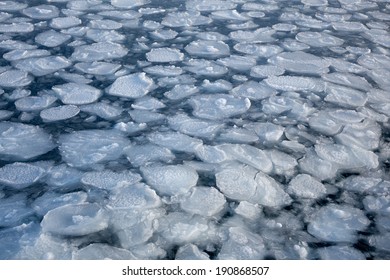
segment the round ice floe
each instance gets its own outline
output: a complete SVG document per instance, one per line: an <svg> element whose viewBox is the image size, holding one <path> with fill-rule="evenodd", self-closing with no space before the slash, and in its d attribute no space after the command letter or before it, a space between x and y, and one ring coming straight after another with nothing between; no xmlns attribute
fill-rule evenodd
<svg viewBox="0 0 390 280"><path fill-rule="evenodd" d="M57 99L56 97L49 95L45 94L47 95L37 96L29 96L21 98L15 101L15 106L17 110L27 112L39 111L44 109L48 107L54 103Z"/></svg>
<svg viewBox="0 0 390 280"><path fill-rule="evenodd" d="M150 92L154 87L154 81L143 73L136 73L134 74L128 75L120 77L107 89L108 94L115 96L127 98L138 98L144 96Z"/></svg>
<svg viewBox="0 0 390 280"><path fill-rule="evenodd" d="M191 59L186 63L188 66L184 68L188 71L198 75L202 75L210 77L216 77L221 76L227 73L228 69L224 66L222 66L212 61L201 59Z"/></svg>
<svg viewBox="0 0 390 280"><path fill-rule="evenodd" d="M72 259L77 260L130 260L137 259L131 252L125 249L114 247L107 244L99 243L93 243L73 253Z"/></svg>
<svg viewBox="0 0 390 280"><path fill-rule="evenodd" d="M35 41L39 44L48 47L56 47L61 45L71 38L71 36L54 31L55 30L49 30L51 31L46 31L38 34L35 38Z"/></svg>
<svg viewBox="0 0 390 280"><path fill-rule="evenodd" d="M66 236L82 236L97 232L106 229L108 226L109 217L105 210L104 210L97 204L87 203L85 204L76 204L74 205L70 204L56 208L48 212L44 217L41 223L42 229L44 232L48 232L54 234Z"/></svg>
<svg viewBox="0 0 390 280"><path fill-rule="evenodd" d="M231 56L224 58L218 59L218 61L217 62L232 69L239 71L246 71L250 69L255 65L256 65L256 59L249 57L235 55L231 55Z"/></svg>
<svg viewBox="0 0 390 280"><path fill-rule="evenodd" d="M329 68L330 62L319 57L311 54L300 51L296 52L284 52L277 55L273 57L268 60L269 62L285 69L289 71L304 74L309 74L313 75L316 74L320 75L329 71L328 66Z"/></svg>
<svg viewBox="0 0 390 280"><path fill-rule="evenodd" d="M88 29L86 33L86 37L96 42L119 42L124 41L126 37L122 34L114 30L108 30L92 29Z"/></svg>
<svg viewBox="0 0 390 280"><path fill-rule="evenodd" d="M159 194L172 196L186 193L194 186L195 186L198 180L198 175L196 171L189 166L179 165L166 165L168 166L142 167L141 171L147 183L153 187Z"/></svg>
<svg viewBox="0 0 390 280"><path fill-rule="evenodd" d="M190 55L208 58L215 58L227 56L230 54L230 50L228 45L222 41L212 41L196 40L198 41L193 41L185 47L185 49Z"/></svg>
<svg viewBox="0 0 390 280"><path fill-rule="evenodd" d="M9 11L9 12L21 10L27 7L28 5L28 4L16 2L14 1L1 1L0 4L0 10L3 11Z"/></svg>
<svg viewBox="0 0 390 280"><path fill-rule="evenodd" d="M200 11L213 11L228 10L236 8L236 4L229 1L213 0L194 0L192 1L187 1L186 3L186 7L189 11L190 10L194 9Z"/></svg>
<svg viewBox="0 0 390 280"><path fill-rule="evenodd" d="M203 142L202 140L195 138L189 136L178 132L156 132L149 135L148 138L152 143L171 149L175 151L183 152L192 153L200 146L202 146Z"/></svg>
<svg viewBox="0 0 390 280"><path fill-rule="evenodd" d="M220 212L223 208L226 202L224 195L219 192L218 190L213 187L194 187L190 192L189 196L185 197L180 204L181 208L186 211L193 214L198 214L204 216L213 216Z"/></svg>
<svg viewBox="0 0 390 280"><path fill-rule="evenodd" d="M307 174L298 174L296 177L291 180L289 184L287 189L288 193L292 194L299 197L306 198L316 199L325 195L326 193L326 189L324 185L311 176Z"/></svg>
<svg viewBox="0 0 390 280"><path fill-rule="evenodd" d="M57 94L63 103L66 104L79 105L92 103L98 100L102 94L101 90L88 85L83 84L71 83L66 84L58 85L52 87L53 91Z"/></svg>
<svg viewBox="0 0 390 280"><path fill-rule="evenodd" d="M124 209L138 209L143 210L151 208L156 208L161 205L161 201L159 197L154 190L144 184L141 183L121 188L112 195L107 205L111 209L117 210Z"/></svg>
<svg viewBox="0 0 390 280"><path fill-rule="evenodd" d="M21 60L15 62L14 66L21 70L27 71L36 76L44 76L55 72L61 69L68 68L71 64L69 60L62 56L48 56L46 57L34 57Z"/></svg>
<svg viewBox="0 0 390 280"><path fill-rule="evenodd" d="M7 122L0 122L0 154L3 160L28 160L46 153L55 148L50 135L41 128L36 126L27 125L19 123Z"/></svg>
<svg viewBox="0 0 390 280"><path fill-rule="evenodd" d="M105 170L103 171L93 171L84 173L81 179L81 182L86 185L91 186L98 188L110 190L117 188L134 184L138 182L142 179L140 175L136 173L129 171L118 172L114 172L110 170Z"/></svg>
<svg viewBox="0 0 390 280"><path fill-rule="evenodd" d="M97 62L84 62L75 64L76 69L88 74L99 75L110 75L115 73L121 66L120 64L117 64L105 62L99 62L95 61Z"/></svg>
<svg viewBox="0 0 390 280"><path fill-rule="evenodd" d="M59 106L46 109L45 109L40 112L40 116L44 122L50 122L66 120L71 118L77 115L80 111L80 110L77 106L71 105L65 105L63 106Z"/></svg>
<svg viewBox="0 0 390 280"><path fill-rule="evenodd" d="M15 189L22 189L31 185L38 181L45 174L45 170L37 166L25 163L20 163L16 162L16 163L6 165L0 168L0 183L5 184L3 185L9 186Z"/></svg>
<svg viewBox="0 0 390 280"><path fill-rule="evenodd" d="M342 107L353 108L364 106L368 98L366 93L361 91L350 88L333 84L327 84L325 91L326 91L327 95L324 100L336 104Z"/></svg>
<svg viewBox="0 0 390 280"><path fill-rule="evenodd" d="M332 35L322 32L312 32L306 31L308 32L301 32L296 35L296 39L301 42L305 43L313 47L328 47L339 46L343 44L344 40L341 39Z"/></svg>
<svg viewBox="0 0 390 280"><path fill-rule="evenodd" d="M237 21L246 21L251 19L244 14L240 14L237 10L224 10L222 11L215 11L211 13L211 18L218 20Z"/></svg>
<svg viewBox="0 0 390 280"><path fill-rule="evenodd" d="M184 55L177 49L169 48L157 48L152 50L146 54L147 60L151 62L158 62L162 63L167 62L172 62L181 61L184 59Z"/></svg>
<svg viewBox="0 0 390 280"><path fill-rule="evenodd" d="M87 113L98 116L103 119L110 120L116 119L121 115L123 111L120 107L114 106L102 102L98 102L96 103L88 104L79 106L80 110Z"/></svg>
<svg viewBox="0 0 390 280"><path fill-rule="evenodd" d="M309 221L308 232L314 236L322 240L332 242L348 242L353 243L357 237L357 231L361 231L367 227L370 222L361 210L347 205L336 205L332 204L320 208Z"/></svg>
<svg viewBox="0 0 390 280"><path fill-rule="evenodd" d="M319 79L309 77L295 76L271 76L264 80L270 86L276 89L286 91L307 91L322 92L325 87L323 82Z"/></svg>
<svg viewBox="0 0 390 280"><path fill-rule="evenodd" d="M66 17L58 17L51 20L50 26L53 28L60 29L64 29L73 27L81 24L82 22L80 19L75 16L70 16Z"/></svg>
<svg viewBox="0 0 390 280"><path fill-rule="evenodd" d="M60 146L59 149L62 156L63 160L67 162L70 166L86 168L93 166L98 163L118 159L122 154L123 148L129 144L129 141L119 132L115 130L84 130L82 131L78 131L68 134L61 135L59 139Z"/></svg>
<svg viewBox="0 0 390 280"><path fill-rule="evenodd" d="M210 24L213 21L209 17L200 15L200 12L190 11L186 11L188 12L172 12L167 14L164 18L162 22L163 25L170 27L186 27L202 25Z"/></svg>
<svg viewBox="0 0 390 280"><path fill-rule="evenodd" d="M32 78L27 72L18 70L9 70L0 74L0 86L5 87L9 87L13 88L18 87L22 87L28 85L32 82Z"/></svg>
<svg viewBox="0 0 390 280"><path fill-rule="evenodd" d="M150 66L143 69L146 73L153 75L167 77L173 77L181 75L183 73L183 69L179 67L177 67L173 65L156 65L154 66Z"/></svg>
<svg viewBox="0 0 390 280"><path fill-rule="evenodd" d="M177 32L171 29L158 29L150 33L150 36L155 40L163 41L172 39L177 38L175 37L179 34Z"/></svg>
<svg viewBox="0 0 390 280"><path fill-rule="evenodd" d="M274 94L277 94L275 90L264 83L262 82L259 83L254 81L248 81L236 87L231 91L232 95L239 97L251 99L249 100L261 100L266 98Z"/></svg>
<svg viewBox="0 0 390 280"><path fill-rule="evenodd" d="M239 52L241 53L248 54L253 56L266 57L270 57L279 53L283 51L284 50L280 47L276 45L264 45L245 43L241 43L234 45L234 49Z"/></svg>
<svg viewBox="0 0 390 280"><path fill-rule="evenodd" d="M128 50L120 44L109 42L99 42L89 45L84 45L76 47L71 57L74 60L78 61L91 62L108 59L113 59L120 58L124 56L128 53Z"/></svg>
<svg viewBox="0 0 390 280"><path fill-rule="evenodd" d="M237 115L244 114L250 108L251 104L250 100L247 98L242 98L236 97L226 94L217 94L209 95L205 94L201 95L195 96L190 99L190 104L193 109L193 115L197 117L202 118L213 120L225 119Z"/></svg>
<svg viewBox="0 0 390 280"><path fill-rule="evenodd" d="M274 41L276 40L272 36L276 31L268 27L264 28L260 28L253 31L246 31L240 30L231 32L229 35L231 39L239 42L258 43L269 43Z"/></svg>
<svg viewBox="0 0 390 280"><path fill-rule="evenodd" d="M220 251L217 258L221 260L258 260L263 259L266 253L266 249L263 240L261 236L253 233L241 228L237 227L232 227L228 229L228 240L224 242Z"/></svg>
<svg viewBox="0 0 390 280"><path fill-rule="evenodd" d="M24 14L31 18L36 19L49 19L53 18L58 17L59 13L59 9L55 6L51 5L40 5L38 6L30 7L23 10L23 14Z"/></svg>

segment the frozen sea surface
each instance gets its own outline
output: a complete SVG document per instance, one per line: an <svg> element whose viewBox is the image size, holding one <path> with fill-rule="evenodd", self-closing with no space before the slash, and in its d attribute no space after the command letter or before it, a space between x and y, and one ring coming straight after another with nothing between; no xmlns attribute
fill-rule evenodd
<svg viewBox="0 0 390 280"><path fill-rule="evenodd" d="M390 0L294 0L290 1L256 0L33 0L0 1L0 259L340 259L390 259Z"/></svg>

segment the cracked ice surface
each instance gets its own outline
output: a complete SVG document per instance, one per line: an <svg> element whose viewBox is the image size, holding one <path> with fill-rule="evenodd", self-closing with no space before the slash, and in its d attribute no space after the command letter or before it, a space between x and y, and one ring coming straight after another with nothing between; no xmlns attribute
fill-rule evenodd
<svg viewBox="0 0 390 280"><path fill-rule="evenodd" d="M0 1L0 259L355 259L390 259L390 124L390 35L389 31L390 5L388 0L310 0L288 1L220 0L87 0Z"/></svg>

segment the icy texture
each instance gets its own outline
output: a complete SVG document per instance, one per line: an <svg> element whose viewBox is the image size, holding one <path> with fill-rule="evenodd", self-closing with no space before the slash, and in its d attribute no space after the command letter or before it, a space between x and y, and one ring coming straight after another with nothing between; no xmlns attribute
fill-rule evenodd
<svg viewBox="0 0 390 280"><path fill-rule="evenodd" d="M64 134L60 136L59 141L60 145L59 149L64 161L66 161L70 166L87 168L99 163L111 160L116 160L122 155L123 149L129 142L122 134L112 130L102 131L104 130L83 130L85 131L80 131L69 134Z"/></svg>
<svg viewBox="0 0 390 280"><path fill-rule="evenodd" d="M120 77L117 79L115 81L107 90L108 94L115 96L127 98L138 98L144 96L150 92L154 87L154 83L152 79L145 75L145 73L138 73Z"/></svg>
<svg viewBox="0 0 390 280"><path fill-rule="evenodd" d="M119 172L115 172L107 170L102 172L96 171L88 172L84 173L81 179L81 182L86 185L109 190L122 187L124 186L131 185L138 182L142 179L141 176L130 171Z"/></svg>
<svg viewBox="0 0 390 280"><path fill-rule="evenodd" d="M184 56L178 49L166 48L156 48L158 49L153 49L148 53L146 55L148 61L153 62L172 62L179 61L183 60Z"/></svg>
<svg viewBox="0 0 390 280"><path fill-rule="evenodd" d="M92 103L98 100L102 94L101 90L88 85L79 84L75 83L66 83L68 84L57 85L52 88L54 92L58 95L62 102L65 104L79 105Z"/></svg>
<svg viewBox="0 0 390 280"><path fill-rule="evenodd" d="M27 72L18 70L10 70L4 72L0 74L0 86L8 88L11 88L25 86L29 85L32 81L32 79L28 74Z"/></svg>
<svg viewBox="0 0 390 280"><path fill-rule="evenodd" d="M222 210L226 202L225 197L216 189L212 187L194 187L191 191L189 196L184 199L181 203L181 208L187 212L204 216L213 216L218 213Z"/></svg>
<svg viewBox="0 0 390 280"><path fill-rule="evenodd" d="M71 105L65 105L63 106L54 107L46 109L45 109L40 112L40 116L44 122L49 122L66 120L71 118L77 115L80 111L80 110L77 106Z"/></svg>
<svg viewBox="0 0 390 280"><path fill-rule="evenodd" d="M5 167L0 168L0 183L13 188L17 189L21 189L29 186L35 183L45 174L45 170L37 166L32 165L25 163L15 163L11 164L3 166Z"/></svg>

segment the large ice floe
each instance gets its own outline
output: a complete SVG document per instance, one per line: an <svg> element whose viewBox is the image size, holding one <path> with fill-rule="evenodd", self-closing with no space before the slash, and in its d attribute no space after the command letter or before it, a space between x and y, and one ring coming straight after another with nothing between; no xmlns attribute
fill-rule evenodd
<svg viewBox="0 0 390 280"><path fill-rule="evenodd" d="M2 55L0 70L0 259L201 259L390 259L390 2L386 0L298 0L294 1L254 0L44 0L36 1L0 1L0 50Z"/></svg>

